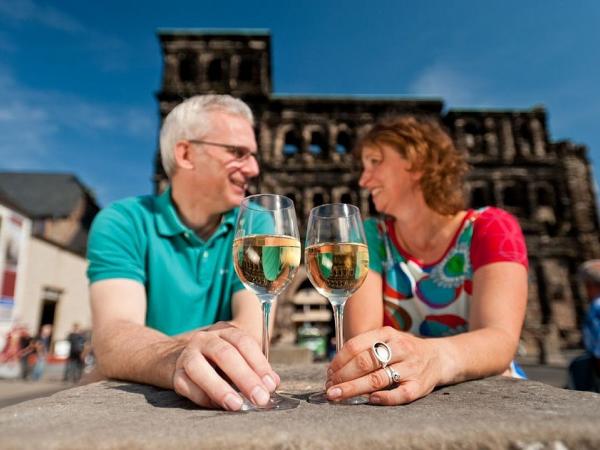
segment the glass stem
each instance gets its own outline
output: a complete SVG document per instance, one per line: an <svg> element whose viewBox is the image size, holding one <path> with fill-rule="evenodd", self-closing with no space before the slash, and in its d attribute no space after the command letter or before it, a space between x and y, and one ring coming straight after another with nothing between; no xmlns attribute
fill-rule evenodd
<svg viewBox="0 0 600 450"><path fill-rule="evenodd" d="M263 316L262 337L262 350L263 354L268 362L269 358L270 336L269 328L271 305L275 300L275 296L260 296L261 307Z"/></svg>
<svg viewBox="0 0 600 450"><path fill-rule="evenodd" d="M342 349L344 342L343 330L344 326L343 316L344 312L344 308L346 299L344 298L340 300L336 298L335 300L331 300L334 316L335 329L336 339L336 352L338 352Z"/></svg>

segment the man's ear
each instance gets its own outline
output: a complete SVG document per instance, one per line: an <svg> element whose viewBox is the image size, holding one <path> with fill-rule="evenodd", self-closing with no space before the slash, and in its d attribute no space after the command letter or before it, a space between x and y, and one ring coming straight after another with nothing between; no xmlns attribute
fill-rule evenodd
<svg viewBox="0 0 600 450"><path fill-rule="evenodd" d="M192 153L193 151L192 146L189 142L185 141L178 141L175 146L174 151L174 155L175 159L176 167L189 170L194 168L194 164L192 160Z"/></svg>

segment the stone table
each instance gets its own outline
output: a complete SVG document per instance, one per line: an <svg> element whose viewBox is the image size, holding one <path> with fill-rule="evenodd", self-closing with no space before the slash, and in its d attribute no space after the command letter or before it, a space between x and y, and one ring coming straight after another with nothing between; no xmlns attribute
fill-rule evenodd
<svg viewBox="0 0 600 450"><path fill-rule="evenodd" d="M62 391L50 397L29 401L0 410L0 448L29 449L184 449L188 448L281 449L374 449L489 449L499 448L536 450L600 449L600 394L567 391L536 382L496 377L438 389L425 398L404 406L388 407L367 405L353 406L308 404L305 400L295 410L236 413L201 409L173 392L133 383L106 381ZM283 381L280 391L290 393L302 400L322 386L326 366L320 365L277 367Z"/></svg>

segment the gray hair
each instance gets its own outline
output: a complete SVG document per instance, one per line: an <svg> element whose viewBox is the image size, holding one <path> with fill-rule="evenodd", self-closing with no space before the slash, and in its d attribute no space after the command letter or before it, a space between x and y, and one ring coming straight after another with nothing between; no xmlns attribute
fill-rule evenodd
<svg viewBox="0 0 600 450"><path fill-rule="evenodd" d="M600 260L596 259L587 261L579 267L578 274L581 280L585 283L600 285Z"/></svg>
<svg viewBox="0 0 600 450"><path fill-rule="evenodd" d="M188 139L201 139L210 130L211 124L209 113L219 111L240 116L248 120L250 124L254 127L254 120L252 112L248 105L242 101L228 95L200 95L189 98L177 105L165 118L160 133L160 148L162 165L169 179L175 168L174 148L178 141Z"/></svg>

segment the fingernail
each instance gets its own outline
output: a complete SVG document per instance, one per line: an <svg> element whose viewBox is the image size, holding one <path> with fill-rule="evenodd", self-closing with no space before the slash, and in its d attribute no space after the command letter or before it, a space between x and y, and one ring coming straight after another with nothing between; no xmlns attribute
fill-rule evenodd
<svg viewBox="0 0 600 450"><path fill-rule="evenodd" d="M380 404L381 402L381 398L378 396L372 396L369 398L369 402L373 404Z"/></svg>
<svg viewBox="0 0 600 450"><path fill-rule="evenodd" d="M270 392L274 392L277 386L275 382L271 376L269 375L265 375L262 379L263 382Z"/></svg>
<svg viewBox="0 0 600 450"><path fill-rule="evenodd" d="M333 399L335 399L341 396L342 394L342 390L339 388L335 388L328 390L327 393L328 398Z"/></svg>
<svg viewBox="0 0 600 450"><path fill-rule="evenodd" d="M259 405L266 405L268 402L270 397L268 393L261 387L260 386L256 386L253 390L251 394L251 398L254 404Z"/></svg>
<svg viewBox="0 0 600 450"><path fill-rule="evenodd" d="M232 411L236 411L240 409L243 403L243 401L239 395L232 393L228 393L230 394L227 394L224 400L224 404L226 409Z"/></svg>
<svg viewBox="0 0 600 450"><path fill-rule="evenodd" d="M276 385L279 385L281 382L281 380L278 374L274 372L271 374L273 375L272 377L275 381Z"/></svg>

